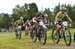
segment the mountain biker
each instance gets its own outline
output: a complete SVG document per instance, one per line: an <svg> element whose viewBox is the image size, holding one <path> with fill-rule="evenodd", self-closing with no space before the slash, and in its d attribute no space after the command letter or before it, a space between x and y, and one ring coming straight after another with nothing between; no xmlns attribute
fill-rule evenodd
<svg viewBox="0 0 75 49"><path fill-rule="evenodd" d="M31 25L29 20L28 19L25 23L25 27L27 25L29 27Z"/></svg>
<svg viewBox="0 0 75 49"><path fill-rule="evenodd" d="M33 27L35 28L35 25L38 25L40 20L42 19L39 19L43 17L42 16L41 12L38 12L38 14L32 18Z"/></svg>
<svg viewBox="0 0 75 49"><path fill-rule="evenodd" d="M31 20L27 20L24 25L25 25L25 29L28 29L28 31L31 25Z"/></svg>
<svg viewBox="0 0 75 49"><path fill-rule="evenodd" d="M48 19L47 20L48 15L46 14L41 13L37 18L39 25L43 27L43 28L47 28L45 24L46 24Z"/></svg>
<svg viewBox="0 0 75 49"><path fill-rule="evenodd" d="M57 14L55 18L56 24L56 30L58 33L61 28L61 22L62 22L64 17L67 17L71 24L72 22L72 21L70 17L69 17L67 13L67 9L65 7L61 7L59 12Z"/></svg>
<svg viewBox="0 0 75 49"><path fill-rule="evenodd" d="M20 17L20 19L15 21L15 24L16 30L18 26L22 26L24 23L23 17Z"/></svg>
<svg viewBox="0 0 75 49"><path fill-rule="evenodd" d="M48 22L48 15L46 14L44 14L44 23L47 24Z"/></svg>
<svg viewBox="0 0 75 49"><path fill-rule="evenodd" d="M25 35L28 35L31 24L30 25L30 20L27 20L23 26L25 27Z"/></svg>
<svg viewBox="0 0 75 49"><path fill-rule="evenodd" d="M44 14L44 18L42 19L44 19L44 23L48 29L49 23L48 19L49 20L48 18L48 14Z"/></svg>

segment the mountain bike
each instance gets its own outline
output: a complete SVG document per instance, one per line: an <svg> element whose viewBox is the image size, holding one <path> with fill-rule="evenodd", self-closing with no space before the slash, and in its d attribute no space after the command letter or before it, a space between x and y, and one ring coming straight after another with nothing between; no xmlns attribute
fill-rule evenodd
<svg viewBox="0 0 75 49"><path fill-rule="evenodd" d="M37 39L39 40L40 44L45 45L46 44L47 34L46 35L47 30L48 29L46 29L41 26L39 26L38 29L33 29L32 34L33 39L32 37L32 39L34 43L35 43Z"/></svg>
<svg viewBox="0 0 75 49"><path fill-rule="evenodd" d="M23 26L17 26L16 29L16 37L17 39L21 39L21 27Z"/></svg>
<svg viewBox="0 0 75 49"><path fill-rule="evenodd" d="M60 40L60 38L64 38L65 44L68 46L72 45L71 44L71 33L69 29L69 25L67 21L63 21L62 20L61 25L62 23L60 31L56 32L56 31L55 27L52 31L52 39L54 43L58 44Z"/></svg>
<svg viewBox="0 0 75 49"><path fill-rule="evenodd" d="M28 35L29 34L29 30L28 25L25 25L25 35Z"/></svg>

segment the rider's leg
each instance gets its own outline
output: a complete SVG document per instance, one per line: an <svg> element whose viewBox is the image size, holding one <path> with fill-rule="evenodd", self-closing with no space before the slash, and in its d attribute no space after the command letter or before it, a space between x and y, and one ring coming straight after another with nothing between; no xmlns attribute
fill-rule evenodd
<svg viewBox="0 0 75 49"><path fill-rule="evenodd" d="M62 30L63 32L62 33L66 32L65 31L65 27L64 26Z"/></svg>
<svg viewBox="0 0 75 49"><path fill-rule="evenodd" d="M61 25L57 24L56 25L56 32L59 32L61 27Z"/></svg>

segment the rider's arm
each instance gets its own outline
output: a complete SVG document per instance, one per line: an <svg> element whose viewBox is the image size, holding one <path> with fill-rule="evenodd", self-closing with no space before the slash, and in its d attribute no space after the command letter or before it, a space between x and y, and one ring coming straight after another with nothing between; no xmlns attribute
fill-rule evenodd
<svg viewBox="0 0 75 49"><path fill-rule="evenodd" d="M27 22L24 23L27 24Z"/></svg>
<svg viewBox="0 0 75 49"><path fill-rule="evenodd" d="M56 16L55 19L56 23L58 20L58 16Z"/></svg>
<svg viewBox="0 0 75 49"><path fill-rule="evenodd" d="M24 24L24 20L22 23Z"/></svg>
<svg viewBox="0 0 75 49"><path fill-rule="evenodd" d="M58 12L55 18L56 23L59 19L58 16L59 18L60 12Z"/></svg>
<svg viewBox="0 0 75 49"><path fill-rule="evenodd" d="M25 26L25 24L23 20L22 22L22 26Z"/></svg>
<svg viewBox="0 0 75 49"><path fill-rule="evenodd" d="M68 15L67 13L66 16L71 23L72 21L72 20Z"/></svg>
<svg viewBox="0 0 75 49"><path fill-rule="evenodd" d="M15 21L14 25L16 25L17 21Z"/></svg>

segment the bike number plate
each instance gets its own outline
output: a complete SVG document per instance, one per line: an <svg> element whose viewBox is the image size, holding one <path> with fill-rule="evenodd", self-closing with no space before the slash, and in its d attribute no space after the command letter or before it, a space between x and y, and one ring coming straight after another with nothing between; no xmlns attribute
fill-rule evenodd
<svg viewBox="0 0 75 49"><path fill-rule="evenodd" d="M18 29L21 29L21 26L18 26Z"/></svg>
<svg viewBox="0 0 75 49"><path fill-rule="evenodd" d="M68 26L68 22L64 21L63 24L63 26Z"/></svg>

